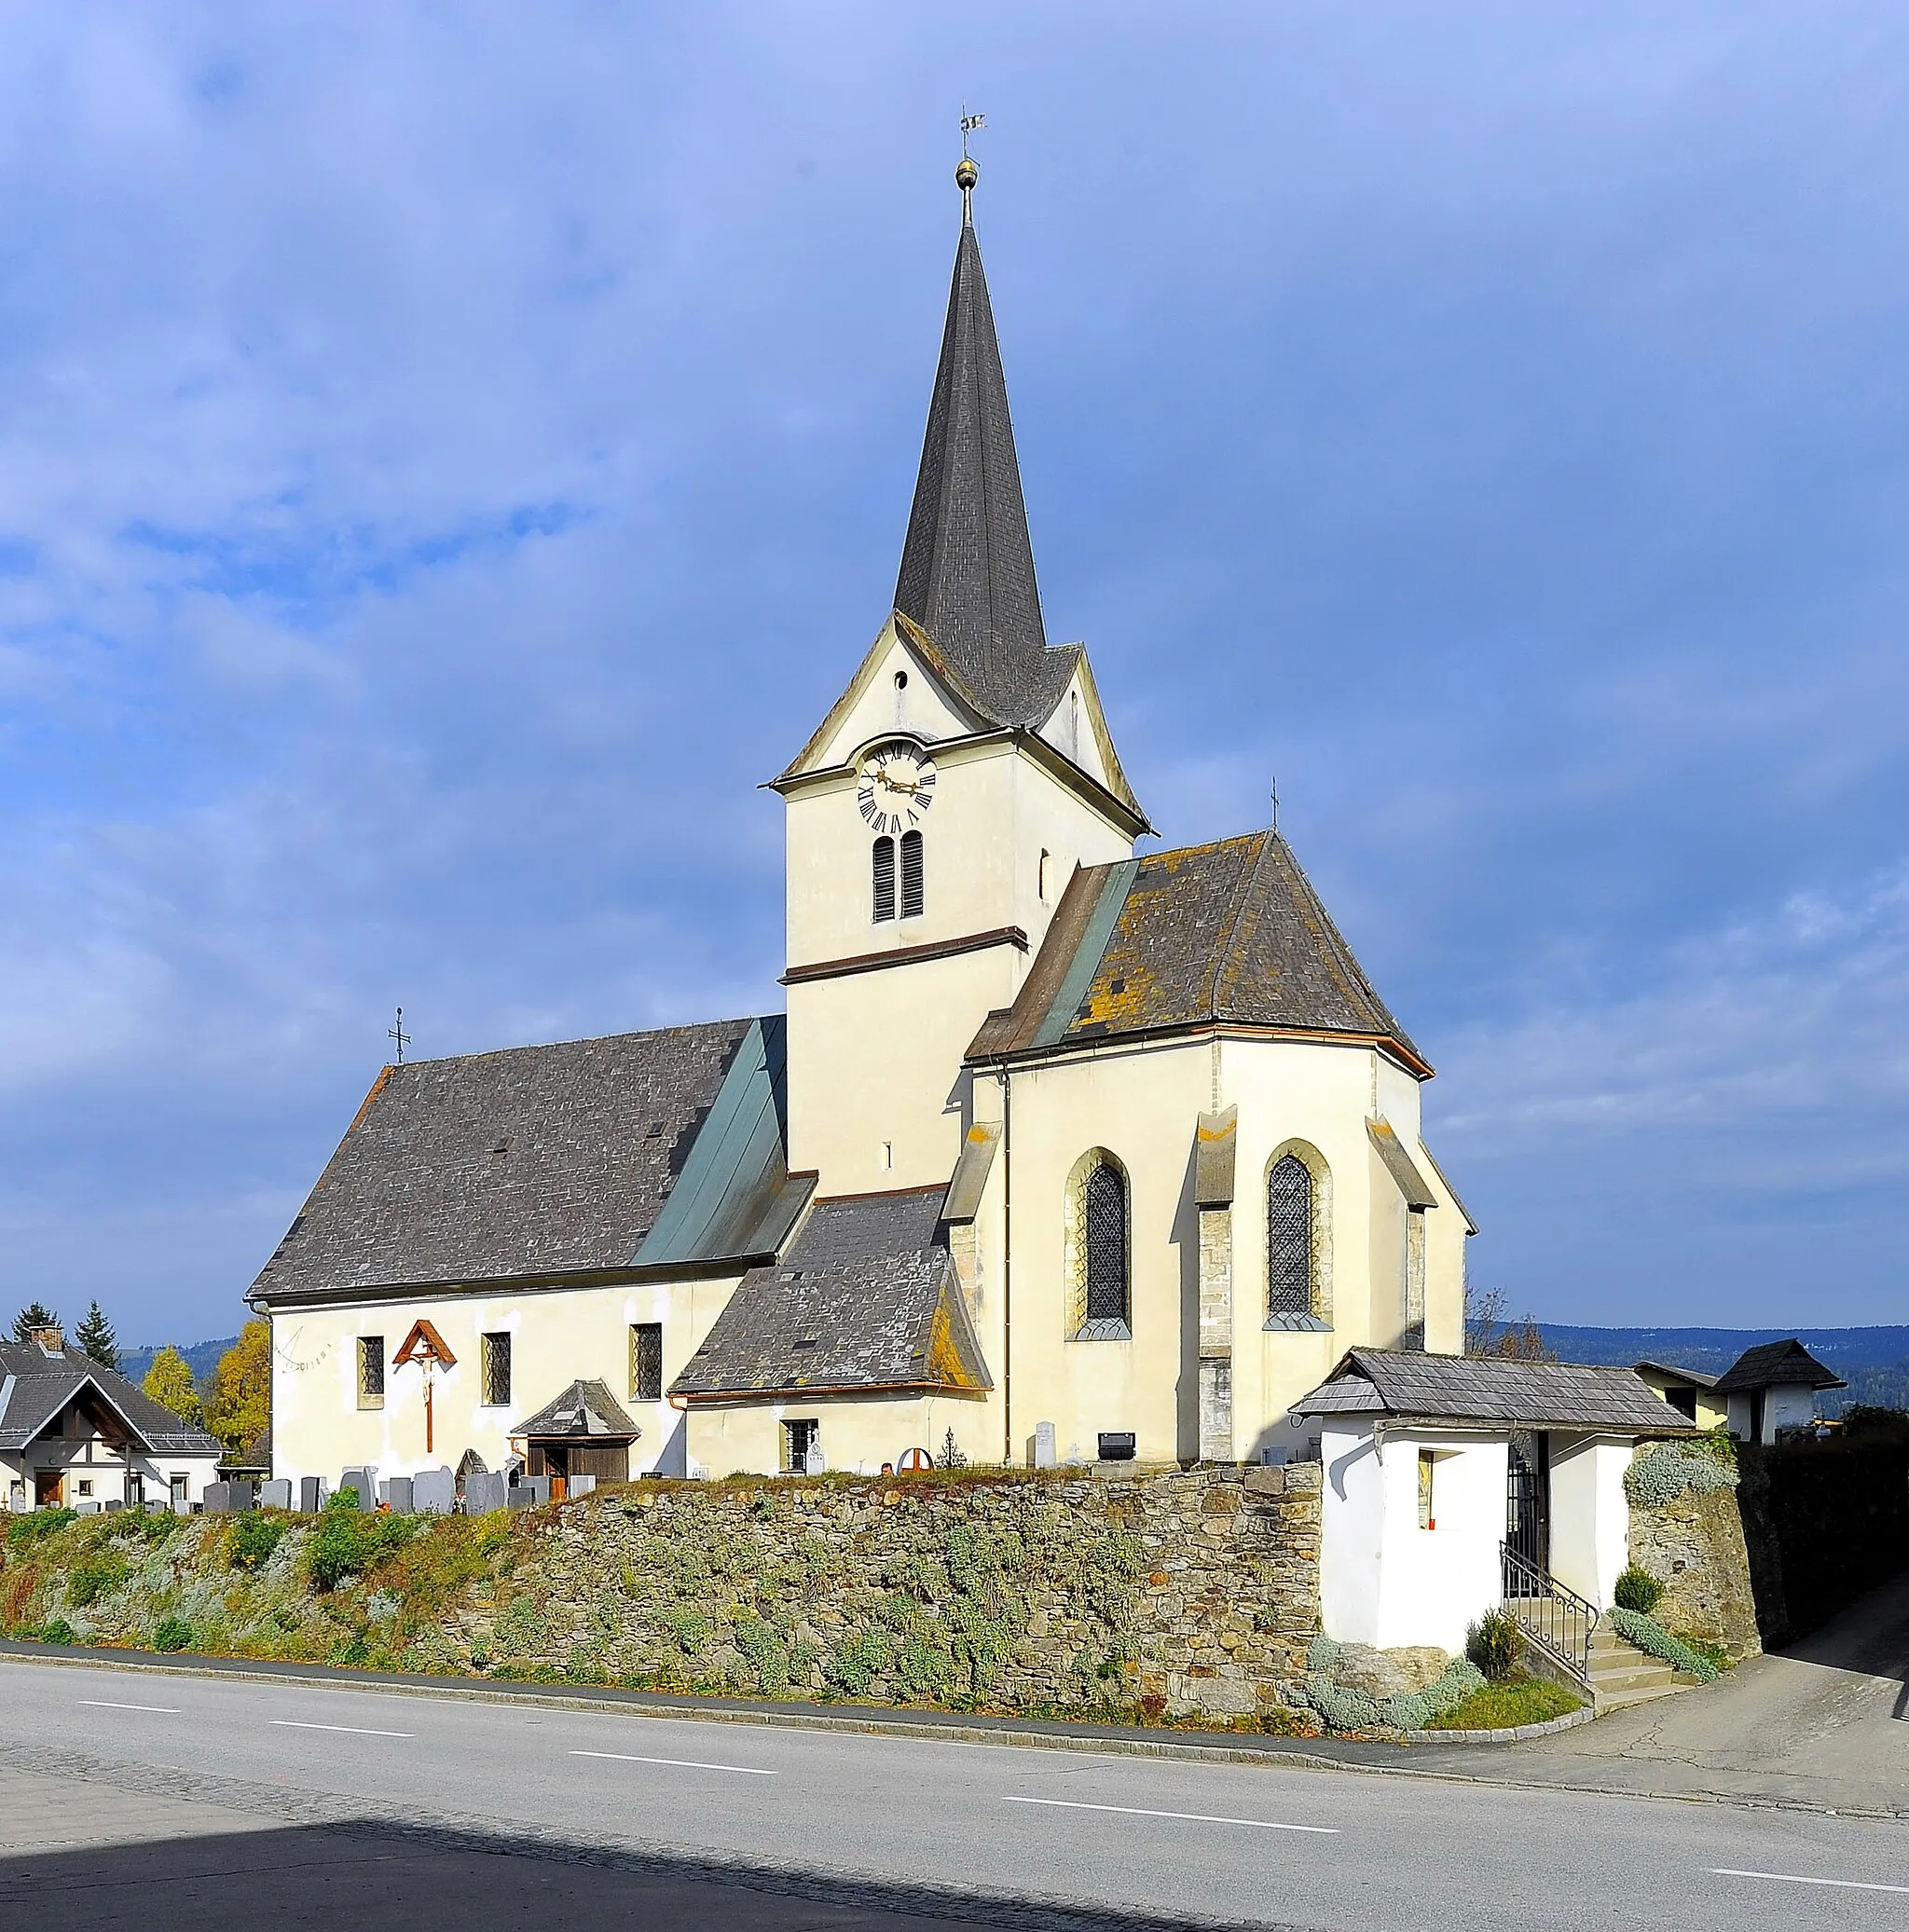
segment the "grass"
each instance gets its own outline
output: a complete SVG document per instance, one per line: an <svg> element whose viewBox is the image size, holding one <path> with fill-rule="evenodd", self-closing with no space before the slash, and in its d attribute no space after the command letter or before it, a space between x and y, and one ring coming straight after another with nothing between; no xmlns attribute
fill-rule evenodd
<svg viewBox="0 0 1909 1932"><path fill-rule="evenodd" d="M1431 1731L1506 1729L1546 1721L1585 1707L1583 1697L1549 1680L1519 1672L1502 1680L1485 1684L1446 1716L1434 1719L1426 1728Z"/></svg>

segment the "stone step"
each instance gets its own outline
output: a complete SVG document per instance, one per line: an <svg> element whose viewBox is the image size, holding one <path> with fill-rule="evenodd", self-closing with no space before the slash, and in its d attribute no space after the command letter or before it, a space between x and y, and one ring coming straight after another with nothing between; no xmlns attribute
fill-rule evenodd
<svg viewBox="0 0 1909 1932"><path fill-rule="evenodd" d="M1594 1696L1641 1690L1674 1686L1678 1680L1669 1667L1630 1669L1593 1670L1589 1675L1590 1687Z"/></svg>
<svg viewBox="0 0 1909 1932"><path fill-rule="evenodd" d="M1606 1692L1601 1687L1593 1687L1593 1709L1599 1717L1631 1706L1674 1694L1687 1687L1683 1681L1674 1679L1638 1688Z"/></svg>

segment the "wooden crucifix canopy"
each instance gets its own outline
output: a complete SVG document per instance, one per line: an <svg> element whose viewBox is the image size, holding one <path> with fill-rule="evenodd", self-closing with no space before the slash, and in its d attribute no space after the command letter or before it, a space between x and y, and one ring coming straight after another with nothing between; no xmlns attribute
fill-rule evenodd
<svg viewBox="0 0 1909 1932"><path fill-rule="evenodd" d="M392 1358L393 1366L414 1363L433 1363L447 1368L455 1365L456 1358L434 1327L428 1320L419 1319L414 1324Z"/></svg>

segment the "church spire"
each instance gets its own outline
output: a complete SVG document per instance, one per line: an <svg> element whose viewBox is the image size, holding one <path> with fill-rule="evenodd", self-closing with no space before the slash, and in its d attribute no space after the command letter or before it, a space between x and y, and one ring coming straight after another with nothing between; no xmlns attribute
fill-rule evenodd
<svg viewBox="0 0 1909 1932"><path fill-rule="evenodd" d="M965 156L955 176L963 195L963 219L922 459L895 596L895 608L923 629L954 671L1003 721L1039 722L1038 706L1056 702L1055 665L1049 660L999 349L970 210L976 166Z"/></svg>

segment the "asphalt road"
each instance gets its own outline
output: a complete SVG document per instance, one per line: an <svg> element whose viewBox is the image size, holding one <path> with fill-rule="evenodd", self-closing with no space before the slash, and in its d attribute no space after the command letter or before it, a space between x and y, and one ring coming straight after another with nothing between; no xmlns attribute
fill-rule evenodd
<svg viewBox="0 0 1909 1932"><path fill-rule="evenodd" d="M59 1928L311 1925L502 1926L684 1924L754 1931L953 1918L1013 1925L1120 1922L1365 1927L1848 1925L1899 1928L1909 1921L1909 1827L1892 1822L1324 1770L1204 1763L813 1732L5 1661L0 1663L0 1921Z"/></svg>

